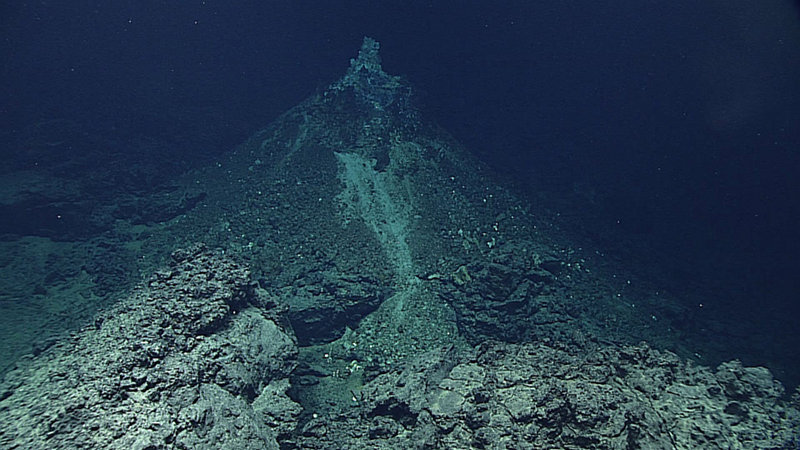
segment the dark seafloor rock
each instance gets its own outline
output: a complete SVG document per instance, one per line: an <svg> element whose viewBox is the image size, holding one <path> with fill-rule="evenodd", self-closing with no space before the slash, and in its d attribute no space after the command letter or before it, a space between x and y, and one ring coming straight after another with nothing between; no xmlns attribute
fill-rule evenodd
<svg viewBox="0 0 800 450"><path fill-rule="evenodd" d="M277 448L277 437L293 430L300 407L285 395L297 350L292 338L277 325L253 290L248 270L224 255L196 246L175 252L169 267L154 274L149 282L96 318L93 324L41 353L38 357L21 361L0 386L0 448Z"/></svg>
<svg viewBox="0 0 800 450"><path fill-rule="evenodd" d="M214 127L193 114L194 121L185 118L186 128L172 130L172 136L186 138L176 143L167 135L155 136L153 127L143 127L136 133L94 123L81 123L79 118L44 120L7 134L0 133L0 378L6 373L22 355L39 349L91 319L97 311L125 293L160 264L163 258L148 260L143 257L136 241L158 222L172 220L196 206L203 194L177 190L170 181L188 167L201 164L205 138L201 135L190 136L191 130L204 129L210 136ZM183 148L192 148L193 159L184 161L174 156ZM187 241L176 244L160 247L164 256ZM153 116L167 114L165 110L150 112ZM124 121L127 126L135 126L131 121Z"/></svg>
<svg viewBox="0 0 800 450"><path fill-rule="evenodd" d="M474 345L488 339L518 342L533 338L535 333L544 333L547 327L572 321L574 317L570 315L565 305L553 300L548 291L555 281L557 275L562 269L561 261L553 259L542 259L538 257L520 257L520 246L509 244L485 260L481 260L459 267L450 278L451 284L443 288L440 295L455 309L459 325L470 343Z"/></svg>
<svg viewBox="0 0 800 450"><path fill-rule="evenodd" d="M305 423L292 448L405 449L763 449L796 448L800 422L800 392L790 400L783 398L783 389L764 368L746 368L736 361L720 365L715 371L681 360L672 353L656 351L645 344L620 348L576 349L561 345L485 343L465 354L449 349L434 350L409 362L405 368L380 376L363 388L349 413L314 418Z"/></svg>
<svg viewBox="0 0 800 450"><path fill-rule="evenodd" d="M174 187L168 181L190 165L175 158L170 150L176 146L155 137L106 135L66 118L38 122L16 133L15 139L4 139L0 143L0 241L15 240L22 236L41 236L57 241L85 241L113 229L115 220L124 219L137 223L152 223L172 219L194 206L199 199L190 193L173 196Z"/></svg>

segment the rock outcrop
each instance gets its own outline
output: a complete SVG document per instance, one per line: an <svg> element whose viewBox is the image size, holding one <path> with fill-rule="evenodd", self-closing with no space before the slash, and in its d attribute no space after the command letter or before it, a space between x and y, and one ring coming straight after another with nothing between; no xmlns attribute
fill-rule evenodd
<svg viewBox="0 0 800 450"><path fill-rule="evenodd" d="M292 338L281 329L254 291L248 270L228 257L198 246L174 252L172 263L100 316L91 325L24 362L7 375L0 388L0 445L4 448L278 448L277 438L293 430L300 407L286 396L288 377L295 365L296 348Z"/></svg>
<svg viewBox="0 0 800 450"><path fill-rule="evenodd" d="M417 448L554 449L601 449L618 448L663 449L796 448L800 422L799 395L795 393L793 406L783 400L783 389L764 368L746 368L736 361L720 365L715 371L686 362L668 352L657 351L644 344L620 348L578 349L550 344L505 344L496 342L481 344L473 351L459 354L452 349L436 349L409 362L404 369L382 375L366 385L354 399L351 411L331 417L319 417L309 420L294 439L294 448L407 449Z"/></svg>

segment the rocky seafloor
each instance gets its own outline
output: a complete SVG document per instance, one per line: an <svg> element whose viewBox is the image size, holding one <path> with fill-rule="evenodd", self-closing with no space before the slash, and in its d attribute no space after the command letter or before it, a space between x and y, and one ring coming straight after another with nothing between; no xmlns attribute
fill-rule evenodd
<svg viewBox="0 0 800 450"><path fill-rule="evenodd" d="M307 411L287 394L297 362L298 346L277 304L251 280L248 269L222 253L199 245L173 253L171 263L83 329L32 358L24 358L0 386L0 444L4 448L322 448L794 448L799 417L800 395L786 400L784 390L765 368L748 368L733 360L711 370L642 344L631 346L565 345L555 341L518 344L488 341L463 351L450 346L427 350L349 392L351 402L341 411Z"/></svg>

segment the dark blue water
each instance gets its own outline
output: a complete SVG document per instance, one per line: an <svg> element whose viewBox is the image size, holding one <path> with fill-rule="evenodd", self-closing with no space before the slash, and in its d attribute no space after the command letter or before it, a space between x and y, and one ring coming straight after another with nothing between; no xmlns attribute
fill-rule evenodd
<svg viewBox="0 0 800 450"><path fill-rule="evenodd" d="M158 155L179 170L230 150L252 132L342 74L364 35L380 40L386 72L404 75L416 86L425 111L530 199L561 213L581 238L646 269L675 291L702 292L710 314L747 322L757 311L764 342L780 342L784 365L799 355L788 343L800 342L793 325L800 312L800 238L797 227L800 216L800 13L797 2L650 1L586 2L540 1L486 2L220 2L211 0L183 2L5 2L2 6L2 82L0 86L0 118L4 142L12 142L34 123L65 117L120 144L107 152L121 151L132 136L151 136L173 144ZM3 157L13 161L17 156L6 145ZM752 353L743 358L762 364Z"/></svg>

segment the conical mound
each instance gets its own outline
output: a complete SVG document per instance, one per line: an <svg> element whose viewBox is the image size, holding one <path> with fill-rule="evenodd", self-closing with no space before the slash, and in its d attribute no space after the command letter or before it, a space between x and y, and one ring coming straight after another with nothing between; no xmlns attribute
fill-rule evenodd
<svg viewBox="0 0 800 450"><path fill-rule="evenodd" d="M13 370L0 390L0 442L5 446L64 448L74 445L145 448L775 448L794 444L800 413L768 371L731 362L712 370L684 359L686 345L675 332L684 313L662 297L650 300L625 292L583 250L572 245L546 213L536 214L445 132L425 120L408 82L382 71L378 42L367 37L344 77L289 111L217 163L185 175L171 196L183 213L136 236L143 269L156 274L70 340L50 348Z"/></svg>

